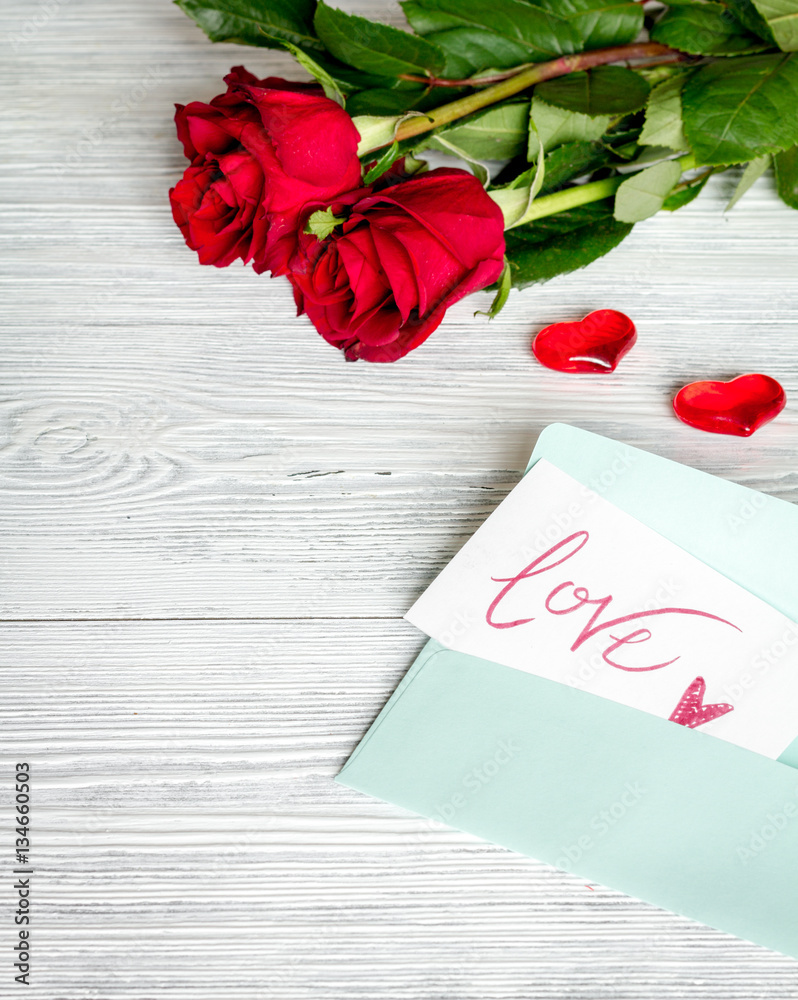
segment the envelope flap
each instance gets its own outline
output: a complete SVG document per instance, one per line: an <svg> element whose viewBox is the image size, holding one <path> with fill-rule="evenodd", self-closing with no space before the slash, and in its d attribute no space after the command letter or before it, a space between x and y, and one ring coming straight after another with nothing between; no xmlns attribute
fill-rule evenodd
<svg viewBox="0 0 798 1000"><path fill-rule="evenodd" d="M338 778L341 783L668 908L794 956L798 950L798 778L792 768L712 737L552 681L450 650L431 641Z"/></svg>
<svg viewBox="0 0 798 1000"><path fill-rule="evenodd" d="M551 424L541 434L531 457L530 466L543 457L595 492L798 622L798 506L601 436L564 424Z"/></svg>

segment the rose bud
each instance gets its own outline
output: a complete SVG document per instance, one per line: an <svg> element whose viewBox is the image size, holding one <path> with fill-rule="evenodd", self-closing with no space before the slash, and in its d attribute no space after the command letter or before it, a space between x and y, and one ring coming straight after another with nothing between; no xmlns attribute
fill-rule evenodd
<svg viewBox="0 0 798 1000"><path fill-rule="evenodd" d="M327 201L362 184L357 150L359 135L347 113L315 85L298 84L275 78L259 80L242 67L234 67L225 79L229 90L207 104L194 102L186 106L177 105L175 119L178 136L191 163L170 194L173 215L189 247L197 252L201 263L224 267L240 257L245 263L251 260L256 271L282 273L296 246L297 217L308 202Z"/></svg>
<svg viewBox="0 0 798 1000"><path fill-rule="evenodd" d="M505 245L503 214L473 175L460 169L439 168L377 192L372 188L359 190L309 215L289 274L300 314L304 311L326 341L342 350L347 360L393 362L420 345L438 327L448 307L465 296L494 282L502 271Z"/></svg>

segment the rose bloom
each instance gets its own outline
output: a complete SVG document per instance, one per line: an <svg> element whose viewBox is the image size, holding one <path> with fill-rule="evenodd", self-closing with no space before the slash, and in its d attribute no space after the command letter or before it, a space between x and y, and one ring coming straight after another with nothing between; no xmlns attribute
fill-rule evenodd
<svg viewBox="0 0 798 1000"><path fill-rule="evenodd" d="M344 351L346 359L392 363L420 345L438 327L448 307L465 296L494 282L502 271L505 246L503 214L473 175L460 169L439 168L381 190L366 187L330 204L333 214L346 220L325 240L302 231L289 276L293 284L299 313L305 312L325 340Z"/></svg>
<svg viewBox="0 0 798 1000"><path fill-rule="evenodd" d="M346 111L324 96L320 87L270 78L259 80L242 67L234 67L225 79L229 90L207 104L194 102L186 106L177 105L175 119L178 135L190 164L183 177L169 193L173 215L189 247L198 252L200 263L225 267L238 258L252 263L256 272L283 273L296 245L297 217L308 202L328 201L361 185L361 169L357 154L359 135Z"/></svg>

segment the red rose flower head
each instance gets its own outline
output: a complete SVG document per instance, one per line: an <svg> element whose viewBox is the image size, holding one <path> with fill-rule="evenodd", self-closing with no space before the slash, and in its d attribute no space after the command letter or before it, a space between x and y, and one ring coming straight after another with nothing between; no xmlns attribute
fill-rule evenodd
<svg viewBox="0 0 798 1000"><path fill-rule="evenodd" d="M200 263L226 266L238 258L253 263L256 272L285 273L287 263L296 246L297 220L307 202L328 201L361 185L361 169L357 154L359 135L347 113L315 85L298 84L275 78L259 80L242 67L234 67L225 79L229 89L208 104L194 102L186 106L177 105L175 123L190 165L170 194L173 215L189 247L198 252Z"/></svg>
<svg viewBox="0 0 798 1000"><path fill-rule="evenodd" d="M503 214L473 175L460 169L439 168L382 190L361 189L329 205L330 225L338 223L326 239L303 231L290 273L300 314L304 311L327 342L341 349L347 359L392 363L420 345L438 327L448 307L465 296L494 282L502 271L505 245Z"/></svg>

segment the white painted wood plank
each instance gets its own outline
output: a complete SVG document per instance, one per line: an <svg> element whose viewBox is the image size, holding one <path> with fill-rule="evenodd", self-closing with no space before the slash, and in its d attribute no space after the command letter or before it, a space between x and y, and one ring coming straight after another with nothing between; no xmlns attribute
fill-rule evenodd
<svg viewBox="0 0 798 1000"><path fill-rule="evenodd" d="M6 612L9 617L83 617L400 613L517 477L540 429L553 420L567 420L790 499L795 498L798 422L793 403L777 421L747 441L702 434L675 421L669 403L675 387L695 377L730 376L755 368L779 377L793 398L798 387L793 328L794 263L751 257L744 240L726 259L755 273L742 304L711 305L729 285L709 277L707 246L690 258L697 286L683 272L652 309L650 285L641 291L627 275L613 293L580 282L610 281L613 256L584 273L514 297L501 319L486 329L464 304L423 350L396 366L346 365L301 322L291 321L283 285L199 267L175 244L174 263L198 283L167 308L179 323L141 317L152 305L154 276L142 273L90 307L90 323L66 329L37 301L38 327L30 326L30 297L17 286L5 339L4 394L0 415L7 570L14 582ZM614 376L575 378L543 370L528 355L529 333L559 313L538 311L543 300L559 301L560 316L576 316L595 305L620 305L637 319L641 342ZM218 303L218 284L231 278L237 284L235 301L263 288L283 321L245 334ZM189 318L202 295L219 308L215 326ZM362 588L362 576L383 579L384 586ZM583 305L574 309L568 288L578 289ZM793 216L767 202L781 221ZM107 281L103 274L89 283L95 291ZM630 246L629 267L641 248ZM751 325L758 308L765 321Z"/></svg>
<svg viewBox="0 0 798 1000"><path fill-rule="evenodd" d="M8 758L21 754L33 760L36 887L36 977L27 994L41 999L170 997L200 1000L222 992L238 998L386 998L427 998L548 1000L555 997L773 1000L797 995L796 963L461 834L341 787L331 780L420 645L418 633L404 622L322 622L298 623L228 621L13 624L0 625L0 661L6 694L0 707L0 725ZM8 810L3 802L1 835L7 843Z"/></svg>
<svg viewBox="0 0 798 1000"><path fill-rule="evenodd" d="M459 422L442 413L426 419L420 406L398 427L369 425L367 413L337 434L326 421L315 425L309 413L300 431L284 417L273 432L268 425L276 416L221 414L213 403L203 410L160 397L154 421L146 399L102 392L90 402L68 399L68 389L59 403L12 404L8 411L10 438L0 459L5 469L3 520L5 618L387 615L400 615L515 482L545 418L514 417L504 394L502 417L490 415L499 406L486 397L484 420L466 415ZM795 426L789 415L748 442L703 438L666 416L648 425L654 449L792 500L796 497ZM577 423L641 444L631 424L598 417L611 403L604 397L592 416ZM394 466L426 463L429 472L393 471ZM628 407L645 404L626 395Z"/></svg>

